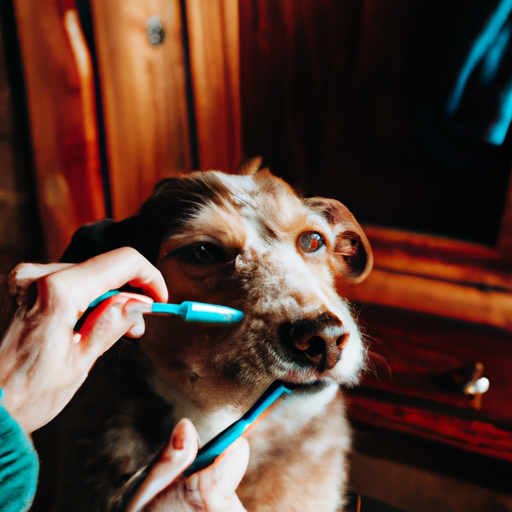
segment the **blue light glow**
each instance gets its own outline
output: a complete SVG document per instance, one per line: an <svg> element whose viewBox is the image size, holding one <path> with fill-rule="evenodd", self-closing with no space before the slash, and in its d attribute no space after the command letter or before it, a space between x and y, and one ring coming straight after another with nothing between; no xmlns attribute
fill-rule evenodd
<svg viewBox="0 0 512 512"><path fill-rule="evenodd" d="M502 0L490 18L483 30L476 39L471 48L467 58L463 65L458 77L451 96L448 101L446 106L449 116L454 114L460 102L465 87L470 76L476 67L482 60L489 49L496 41L499 34L506 22L512 10L512 0Z"/></svg>

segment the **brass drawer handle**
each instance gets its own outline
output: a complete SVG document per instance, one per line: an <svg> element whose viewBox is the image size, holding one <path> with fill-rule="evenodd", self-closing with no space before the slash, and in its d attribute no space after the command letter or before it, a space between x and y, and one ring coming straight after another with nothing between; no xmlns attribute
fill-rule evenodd
<svg viewBox="0 0 512 512"><path fill-rule="evenodd" d="M476 363L461 369L452 372L451 376L452 384L456 386L457 389L470 398L470 406L475 409L480 409L482 404L482 395L488 391L490 384L488 378L484 377L484 365L480 362L476 362Z"/></svg>
<svg viewBox="0 0 512 512"><path fill-rule="evenodd" d="M490 385L489 381L486 377L482 377L475 381L469 382L464 386L463 390L464 394L471 395L483 394L488 391Z"/></svg>

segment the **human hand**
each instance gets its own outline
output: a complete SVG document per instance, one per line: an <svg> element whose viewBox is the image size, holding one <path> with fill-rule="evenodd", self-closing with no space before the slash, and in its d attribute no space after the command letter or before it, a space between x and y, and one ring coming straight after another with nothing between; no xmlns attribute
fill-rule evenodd
<svg viewBox="0 0 512 512"><path fill-rule="evenodd" d="M177 425L169 443L130 503L126 512L222 512L246 512L235 492L247 468L249 456L249 446L246 438L240 438L221 455L214 464L184 479L180 478L181 473L193 462L197 454L197 434L193 425L188 419L182 419Z"/></svg>
<svg viewBox="0 0 512 512"><path fill-rule="evenodd" d="M144 332L143 313L151 309L152 298L132 294L120 294L109 298L93 310L77 334L73 330L75 323L92 301L110 289L116 289L128 283L159 301L167 302L167 288L159 271L134 249L126 247L97 256L80 264L52 264L48 265L22 264L15 268L9 277L11 291L15 292L19 307L0 345L0 387L4 392L2 404L29 434L49 422L63 409L84 381L95 361L124 334L139 338ZM33 289L37 294L30 300Z"/></svg>

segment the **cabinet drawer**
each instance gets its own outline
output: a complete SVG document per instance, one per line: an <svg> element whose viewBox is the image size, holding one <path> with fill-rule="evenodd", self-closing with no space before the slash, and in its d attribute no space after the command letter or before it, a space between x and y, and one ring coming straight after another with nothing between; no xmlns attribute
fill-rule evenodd
<svg viewBox="0 0 512 512"><path fill-rule="evenodd" d="M370 349L368 371L363 375L362 386L347 392L349 413L353 419L394 430L412 433L481 453L512 461L512 337L510 333L487 327L414 312L371 305L360 306L359 320ZM483 374L490 382L488 391L480 395L468 395L463 392L463 383L477 363L483 366Z"/></svg>

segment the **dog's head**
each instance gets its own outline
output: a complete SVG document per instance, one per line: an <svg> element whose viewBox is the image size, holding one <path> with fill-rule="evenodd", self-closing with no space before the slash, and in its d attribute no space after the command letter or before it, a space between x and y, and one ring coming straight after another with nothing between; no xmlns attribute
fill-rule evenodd
<svg viewBox="0 0 512 512"><path fill-rule="evenodd" d="M167 318L150 321L144 347L164 373L186 368L185 374L192 384L203 378L248 383L266 383L278 379L301 384L333 380L341 384L355 384L364 362L365 350L349 306L335 290L345 282L359 282L366 277L372 267L372 255L368 240L350 212L337 200L318 198L300 199L286 183L265 170L237 175L230 175L215 171L196 173L179 178L169 178L159 183L136 217L119 224L106 226L107 237L111 240L101 250L107 250L120 245L133 245L152 260L162 272L169 288L171 302L190 300L227 305L245 311L245 318L240 324L222 327L209 327L188 324Z"/></svg>

